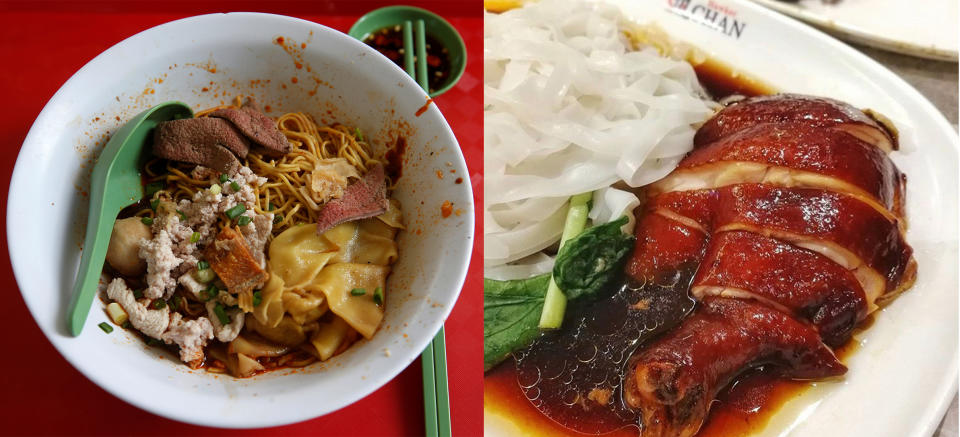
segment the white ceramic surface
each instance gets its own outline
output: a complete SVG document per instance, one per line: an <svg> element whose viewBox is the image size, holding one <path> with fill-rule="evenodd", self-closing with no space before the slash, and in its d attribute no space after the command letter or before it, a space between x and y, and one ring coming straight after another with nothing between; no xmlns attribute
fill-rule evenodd
<svg viewBox="0 0 960 437"><path fill-rule="evenodd" d="M958 0L925 0L921 2L898 0L842 0L832 3L821 0L801 0L794 2L778 0L753 0L768 7L816 25L856 42L914 56L956 62L958 58Z"/></svg>
<svg viewBox="0 0 960 437"><path fill-rule="evenodd" d="M166 417L196 424L224 427L259 427L286 424L326 414L360 399L389 381L419 355L452 309L464 281L473 242L473 203L468 174L457 141L435 105L419 116L413 115L426 103L426 95L396 65L363 44L339 32L311 22L268 14L232 13L193 17L158 26L124 40L90 62L65 83L39 115L20 151L11 184L8 211L8 242L15 275L27 305L46 336L71 364L107 391L141 408ZM106 320L102 303L96 301L82 333L77 339L67 335L65 310L78 263L87 207L86 191L93 158L113 130L129 117L161 101L181 100L198 109L228 101L237 93L255 95L272 116L287 111L306 111L322 119L359 127L378 147L402 134L408 142L403 174L395 194L403 204L408 230L400 234L400 259L387 285L386 318L372 341L362 341L328 362L296 371L278 371L243 380L191 370L169 355L152 350L120 328L108 336L95 325ZM462 213L441 219L440 205L447 199ZM436 178L436 170L455 171L465 182Z"/></svg>
<svg viewBox="0 0 960 437"><path fill-rule="evenodd" d="M902 149L891 157L908 178L907 193L909 228L906 239L914 248L920 271L915 286L876 314L873 325L853 340L860 344L846 361L850 371L839 381L821 383L784 405L757 436L833 436L924 437L932 434L957 390L958 370L958 140L957 133L934 106L896 75L852 48L808 26L760 6L741 0L680 0L656 1L610 0L621 7L632 20L641 23L655 22L675 39L693 44L718 59L783 91L834 97L864 108L872 108L890 117L899 129ZM485 416L487 435L500 436L516 435L518 428L509 418L488 412ZM725 7L728 13L723 12L709 4Z"/></svg>

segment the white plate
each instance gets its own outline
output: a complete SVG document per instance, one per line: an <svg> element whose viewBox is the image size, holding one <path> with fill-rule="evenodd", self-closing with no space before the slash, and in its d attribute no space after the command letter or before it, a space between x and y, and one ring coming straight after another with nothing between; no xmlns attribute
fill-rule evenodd
<svg viewBox="0 0 960 437"><path fill-rule="evenodd" d="M957 62L958 58L958 0L927 0L920 2L897 0L840 0L835 3L827 3L822 0L802 0L792 3L776 0L752 0L758 3L813 24L852 41L900 53L927 58Z"/></svg>
<svg viewBox="0 0 960 437"><path fill-rule="evenodd" d="M234 13L193 17L157 26L115 45L82 68L48 102L31 129L21 149L11 183L7 215L9 248L15 276L28 308L46 336L71 364L103 389L143 409L176 420L218 427L262 427L286 424L326 414L366 396L394 377L419 355L452 309L465 278L473 241L472 195L465 164L454 135L435 105L415 116L427 100L425 93L397 66L365 45L337 31L300 19L266 14ZM327 362L296 371L278 371L243 380L192 370L167 354L160 354L120 328L107 335L95 326L106 319L102 303L96 301L80 337L67 335L65 310L76 273L87 212L85 191L96 150L121 123L144 109L166 100L182 100L197 109L229 101L236 93L254 94L272 115L295 110L358 127L379 147L400 132L408 137L404 171L394 195L402 202L408 231L399 234L400 258L386 286L386 316L377 335ZM444 199L452 202L461 214L443 219L439 210ZM435 177L439 170L456 172L465 183Z"/></svg>
<svg viewBox="0 0 960 437"><path fill-rule="evenodd" d="M752 3L736 0L650 1L614 0L632 20L640 23L655 22L677 40L689 42L719 59L783 91L828 96L849 102L859 107L875 109L891 118L900 130L901 150L891 157L908 178L907 203L910 226L906 240L913 246L919 267L917 283L876 315L874 324L854 340L861 344L846 362L850 370L840 382L821 383L784 405L757 436L834 436L925 437L932 434L957 390L958 346L958 135L934 106L900 78L852 48L808 26ZM515 429L508 418L489 413L484 416L488 435L509 436ZM716 12L718 18L712 23L705 22L707 3L726 7L730 13ZM719 25L725 17L726 27Z"/></svg>

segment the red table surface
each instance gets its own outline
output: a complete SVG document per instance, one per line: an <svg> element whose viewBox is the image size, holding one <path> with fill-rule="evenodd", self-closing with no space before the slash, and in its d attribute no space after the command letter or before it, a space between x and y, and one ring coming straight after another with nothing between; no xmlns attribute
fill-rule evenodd
<svg viewBox="0 0 960 437"><path fill-rule="evenodd" d="M0 433L16 435L49 434L254 435L421 435L425 433L420 361L416 361L392 381L364 399L326 416L287 426L255 430L233 431L188 425L156 416L115 398L86 379L59 355L35 324L17 290L7 249L0 251L0 286L5 296L0 326L3 357L0 362ZM0 84L0 142L7 158L0 159L0 240L6 245L7 196L16 154L34 120L53 93L81 66L112 45L143 30L179 18L211 12L252 11L285 14L313 21L345 32L361 14L384 5L370 0L319 2L261 2L239 1L209 3L165 0L158 2L103 1L86 3L66 1L0 2L0 62L3 66ZM446 323L451 413L454 436L482 435L481 296L481 244L477 238L468 277L460 298ZM465 156L471 176L476 204L482 204L482 129L481 118L482 6L478 0L446 1L409 1L446 17L464 37L468 52L468 65L460 83L435 101L452 127ZM477 229L481 226L480 214L476 213ZM38 230L23 230L39 235Z"/></svg>

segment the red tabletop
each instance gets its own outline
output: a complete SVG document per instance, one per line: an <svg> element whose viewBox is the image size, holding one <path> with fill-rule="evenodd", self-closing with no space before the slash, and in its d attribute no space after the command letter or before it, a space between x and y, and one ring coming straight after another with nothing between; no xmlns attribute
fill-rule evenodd
<svg viewBox="0 0 960 437"><path fill-rule="evenodd" d="M0 142L7 157L0 159L0 240L5 247L7 196L16 154L30 127L49 98L76 71L106 48L140 31L176 19L204 13L235 11L271 12L299 17L345 31L361 14L384 5L370 0L315 2L190 1L166 0L151 2L100 1L85 3L70 1L0 2L0 99ZM3 357L0 362L0 434L100 434L123 435L226 434L225 430L187 425L156 416L120 401L87 380L58 354L35 324L18 292L7 249L0 251L0 288L5 296L0 324ZM228 432L232 435L419 435L425 434L420 364L418 360L391 382L366 398L327 416L283 427ZM454 436L482 435L481 298L481 251L478 237L465 287L446 325L452 424ZM444 16L463 35L468 51L467 70L457 86L435 100L453 129L467 160L477 204L482 204L482 133L481 114L482 10L479 1L459 0L408 1ZM482 218L477 213L477 230Z"/></svg>

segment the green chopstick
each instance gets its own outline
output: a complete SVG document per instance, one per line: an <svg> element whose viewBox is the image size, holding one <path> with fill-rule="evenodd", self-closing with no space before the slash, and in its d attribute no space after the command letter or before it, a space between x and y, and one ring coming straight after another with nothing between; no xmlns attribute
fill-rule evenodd
<svg viewBox="0 0 960 437"><path fill-rule="evenodd" d="M425 349L421 356L426 432L426 437L452 437L445 345L445 334L442 324L441 328ZM417 81L419 86L425 91L429 93L429 89L427 69L426 38L425 24L423 20L417 20L414 27L410 21L404 23L404 47L407 73ZM413 36L406 31L412 27L416 29L416 43L413 48ZM412 65L414 50L416 54L416 69Z"/></svg>

